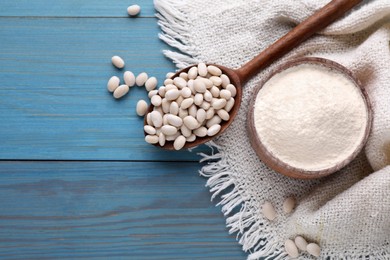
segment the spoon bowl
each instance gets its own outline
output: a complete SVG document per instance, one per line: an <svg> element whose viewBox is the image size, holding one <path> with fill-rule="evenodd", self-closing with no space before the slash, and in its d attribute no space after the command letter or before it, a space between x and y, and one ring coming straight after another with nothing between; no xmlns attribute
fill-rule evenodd
<svg viewBox="0 0 390 260"><path fill-rule="evenodd" d="M228 121L222 121L220 130L217 134L213 136L197 137L194 142L187 142L183 148L186 149L195 147L210 141L211 140L224 132L230 125L233 121L235 117L238 112L241 102L242 98L242 80L239 75L239 70L233 70L223 66L214 64L206 64L207 66L212 65L217 67L221 69L222 73L228 76L230 80L230 83L236 87L236 96L234 97L235 101L233 108L229 112L230 117ZM181 70L175 73L171 78L179 77L180 73L184 72L187 73L192 67L196 67L198 65L192 65ZM161 148L168 150L174 150L173 141L166 141L165 145ZM150 104L147 114L153 111L154 106ZM145 115L144 121L144 125L147 125L146 117ZM162 147L158 144L155 144L155 146ZM145 137L147 134L145 131Z"/></svg>

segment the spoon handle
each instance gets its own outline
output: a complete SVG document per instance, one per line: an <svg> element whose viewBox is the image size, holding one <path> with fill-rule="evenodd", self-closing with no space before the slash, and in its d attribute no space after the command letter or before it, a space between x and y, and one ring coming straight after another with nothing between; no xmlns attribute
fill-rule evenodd
<svg viewBox="0 0 390 260"><path fill-rule="evenodd" d="M240 79L242 84L249 80L253 76L261 70L291 50L317 32L323 29L337 19L341 17L349 10L361 2L363 0L333 0L302 22L289 32L255 57L236 71Z"/></svg>

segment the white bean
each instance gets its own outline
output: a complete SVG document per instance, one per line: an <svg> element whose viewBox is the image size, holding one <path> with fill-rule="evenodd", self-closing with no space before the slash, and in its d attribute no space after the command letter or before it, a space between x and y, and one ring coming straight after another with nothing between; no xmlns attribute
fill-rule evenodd
<svg viewBox="0 0 390 260"><path fill-rule="evenodd" d="M195 105L200 106L203 102L203 95L201 93L197 93L194 97L194 101Z"/></svg>
<svg viewBox="0 0 390 260"><path fill-rule="evenodd" d="M191 105L188 109L188 111L189 115L190 115L195 118L197 114L197 109L196 105Z"/></svg>
<svg viewBox="0 0 390 260"><path fill-rule="evenodd" d="M204 100L205 100L209 102L211 101L213 97L210 91L208 90L203 94Z"/></svg>
<svg viewBox="0 0 390 260"><path fill-rule="evenodd" d="M195 134L191 134L190 136L186 138L186 141L189 142L194 142L196 139L196 135Z"/></svg>
<svg viewBox="0 0 390 260"><path fill-rule="evenodd" d="M223 121L222 120L218 115L214 115L213 117L206 122L206 126L209 128L214 125L219 124Z"/></svg>
<svg viewBox="0 0 390 260"><path fill-rule="evenodd" d="M298 250L305 251L307 250L307 246L308 244L306 240L301 236L299 236L295 237L295 241L294 239L296 246L300 249Z"/></svg>
<svg viewBox="0 0 390 260"><path fill-rule="evenodd" d="M179 93L179 96L176 100L176 102L178 103L179 107L184 99Z"/></svg>
<svg viewBox="0 0 390 260"><path fill-rule="evenodd" d="M209 89L213 87L213 82L207 78L200 78L205 84L207 89Z"/></svg>
<svg viewBox="0 0 390 260"><path fill-rule="evenodd" d="M169 113L173 115L177 115L179 112L179 107L177 103L178 102L173 101L170 105Z"/></svg>
<svg viewBox="0 0 390 260"><path fill-rule="evenodd" d="M125 62L124 61L121 57L117 56L113 56L111 59L112 63L116 68L121 69L125 66Z"/></svg>
<svg viewBox="0 0 390 260"><path fill-rule="evenodd" d="M184 79L180 77L177 77L173 79L174 83L174 85L175 85L180 89L181 89L187 86L187 81Z"/></svg>
<svg viewBox="0 0 390 260"><path fill-rule="evenodd" d="M145 140L147 143L154 144L158 143L159 139L160 138L156 135L146 135L145 138Z"/></svg>
<svg viewBox="0 0 390 260"><path fill-rule="evenodd" d="M192 131L189 129L183 124L180 129L182 135L188 138L189 137L192 135Z"/></svg>
<svg viewBox="0 0 390 260"><path fill-rule="evenodd" d="M268 220L273 221L277 216L277 214L273 206L270 202L265 202L262 206L262 212L263 214Z"/></svg>
<svg viewBox="0 0 390 260"><path fill-rule="evenodd" d="M188 81L189 77L188 79L188 74L184 72L183 72L179 74L179 77L185 80L186 81Z"/></svg>
<svg viewBox="0 0 390 260"><path fill-rule="evenodd" d="M219 96L220 91L218 87L212 86L214 87L211 87L210 91L212 95L214 98L218 98Z"/></svg>
<svg viewBox="0 0 390 260"><path fill-rule="evenodd" d="M166 114L168 114L170 110L171 102L169 101L165 98L163 98L162 101L161 105L162 107L163 112Z"/></svg>
<svg viewBox="0 0 390 260"><path fill-rule="evenodd" d="M179 97L180 93L180 91L176 89L170 89L172 90L168 90L165 94L165 98L170 101L175 100Z"/></svg>
<svg viewBox="0 0 390 260"><path fill-rule="evenodd" d="M316 257L319 257L321 252L321 248L315 243L311 243L307 245L306 249L308 253Z"/></svg>
<svg viewBox="0 0 390 260"><path fill-rule="evenodd" d="M209 78L213 83L214 85L218 87L219 86L221 86L222 82L221 78L216 76L213 76Z"/></svg>
<svg viewBox="0 0 390 260"><path fill-rule="evenodd" d="M177 128L173 126L169 125L165 125L161 127L161 132L166 135L173 135L177 133Z"/></svg>
<svg viewBox="0 0 390 260"><path fill-rule="evenodd" d="M114 98L118 99L126 95L129 91L129 87L126 85L121 85L117 88L116 88L113 94Z"/></svg>
<svg viewBox="0 0 390 260"><path fill-rule="evenodd" d="M165 97L166 90L164 86L161 86L158 90L158 92L161 97Z"/></svg>
<svg viewBox="0 0 390 260"><path fill-rule="evenodd" d="M185 116L183 120L184 124L188 129L193 130L197 128L198 126L198 121L194 118L196 117L190 116Z"/></svg>
<svg viewBox="0 0 390 260"><path fill-rule="evenodd" d="M223 73L220 77L222 81L222 84L221 84L223 88L226 88L228 84L229 85L230 84L230 80L228 76L224 74Z"/></svg>
<svg viewBox="0 0 390 260"><path fill-rule="evenodd" d="M291 213L295 207L296 203L296 201L294 197L290 197L286 198L283 204L283 211L287 214Z"/></svg>
<svg viewBox="0 0 390 260"><path fill-rule="evenodd" d="M183 148L186 142L186 138L182 135L178 136L175 140L173 145L175 150L179 150Z"/></svg>
<svg viewBox="0 0 390 260"><path fill-rule="evenodd" d="M141 9L139 5L132 5L127 8L127 13L131 16L136 16L140 13Z"/></svg>
<svg viewBox="0 0 390 260"><path fill-rule="evenodd" d="M168 125L167 115L169 114L164 114L163 117L163 125ZM161 129L162 128L158 129L161 130Z"/></svg>
<svg viewBox="0 0 390 260"><path fill-rule="evenodd" d="M156 130L153 126L147 125L144 126L144 131L149 135L154 135L156 134Z"/></svg>
<svg viewBox="0 0 390 260"><path fill-rule="evenodd" d="M213 108L217 110L220 109L222 109L227 103L228 102L224 99L219 99L213 102L212 103Z"/></svg>
<svg viewBox="0 0 390 260"><path fill-rule="evenodd" d="M173 80L169 78L170 79L165 79L164 84L164 85L173 84Z"/></svg>
<svg viewBox="0 0 390 260"><path fill-rule="evenodd" d="M162 104L162 100L160 96L158 95L154 95L151 99L151 103L155 106L160 106Z"/></svg>
<svg viewBox="0 0 390 260"><path fill-rule="evenodd" d="M205 109L203 110L208 110L210 108L211 104L210 103L205 101L205 103L204 101L201 105L201 108Z"/></svg>
<svg viewBox="0 0 390 260"><path fill-rule="evenodd" d="M220 92L220 97L225 99L228 100L232 97L231 92L225 89L222 89Z"/></svg>
<svg viewBox="0 0 390 260"><path fill-rule="evenodd" d="M149 91L148 96L150 99L154 96L158 94L158 90L151 90L153 91Z"/></svg>
<svg viewBox="0 0 390 260"><path fill-rule="evenodd" d="M292 239L287 239L285 242L284 247L285 245L285 250L289 256L293 258L297 258L299 255L298 249L294 242L294 241L290 240Z"/></svg>
<svg viewBox="0 0 390 260"><path fill-rule="evenodd" d="M136 78L136 81L135 82L137 86L143 86L148 79L148 74L144 72L140 73Z"/></svg>
<svg viewBox="0 0 390 260"><path fill-rule="evenodd" d="M188 111L186 108L185 110L180 108L178 114L179 117L184 118L189 115Z"/></svg>
<svg viewBox="0 0 390 260"><path fill-rule="evenodd" d="M211 75L216 76L220 76L222 73L221 69L218 68L218 67L211 65L210 64L207 68L207 70Z"/></svg>
<svg viewBox="0 0 390 260"><path fill-rule="evenodd" d="M178 131L175 135L166 136L165 135L166 141L174 141L179 135L180 137L180 133Z"/></svg>
<svg viewBox="0 0 390 260"><path fill-rule="evenodd" d="M167 120L170 125L177 127L181 127L183 124L183 119L175 115L171 114L167 114Z"/></svg>
<svg viewBox="0 0 390 260"><path fill-rule="evenodd" d="M181 94L183 98L187 98L191 97L192 93L190 88L186 87L185 87L181 90Z"/></svg>
<svg viewBox="0 0 390 260"><path fill-rule="evenodd" d="M162 110L162 107L161 106L157 107L154 106L153 109L153 111L157 111L158 112L162 115L164 114Z"/></svg>
<svg viewBox="0 0 390 260"><path fill-rule="evenodd" d="M167 91L174 89L178 90L177 86L176 86L173 84L169 84L165 86L165 92L169 92Z"/></svg>
<svg viewBox="0 0 390 260"><path fill-rule="evenodd" d="M137 115L142 116L144 116L146 113L148 109L148 105L147 105L146 101L142 100L140 100L137 102L136 109Z"/></svg>
<svg viewBox="0 0 390 260"><path fill-rule="evenodd" d="M196 118L199 123L202 124L206 119L206 111L203 109L201 108L197 110Z"/></svg>
<svg viewBox="0 0 390 260"><path fill-rule="evenodd" d="M191 91L194 96L196 93L195 89L194 88L194 81L195 80L191 79L187 82L187 86Z"/></svg>
<svg viewBox="0 0 390 260"><path fill-rule="evenodd" d="M155 78L157 77L151 77L147 79L145 83L145 87L147 91L150 91L156 88L158 83L157 79Z"/></svg>
<svg viewBox="0 0 390 260"><path fill-rule="evenodd" d="M146 120L148 125L153 125L153 123L151 119L151 113L148 113L146 117Z"/></svg>
<svg viewBox="0 0 390 260"><path fill-rule="evenodd" d="M207 89L205 83L200 79L196 79L194 82L194 90L199 93L205 93Z"/></svg>
<svg viewBox="0 0 390 260"><path fill-rule="evenodd" d="M162 133L160 133L159 136L159 142L160 146L164 146L166 142L166 139L164 134Z"/></svg>
<svg viewBox="0 0 390 260"><path fill-rule="evenodd" d="M167 79L172 78L173 75L174 77L175 73L173 72L168 72L166 75L166 77Z"/></svg>
<svg viewBox="0 0 390 260"><path fill-rule="evenodd" d="M205 77L207 74L208 73L206 64L204 63L199 63L198 66L198 74L203 77Z"/></svg>
<svg viewBox="0 0 390 260"><path fill-rule="evenodd" d="M198 75L198 68L195 66L191 68L190 69L188 72L188 78L191 79L195 79Z"/></svg>
<svg viewBox="0 0 390 260"><path fill-rule="evenodd" d="M194 134L199 137L203 137L207 135L208 133L208 129L206 127L202 126L198 128L193 131Z"/></svg>
<svg viewBox="0 0 390 260"><path fill-rule="evenodd" d="M209 108L206 112L206 119L208 120L212 118L215 114L215 112L214 108L210 107L212 108Z"/></svg>
<svg viewBox="0 0 390 260"><path fill-rule="evenodd" d="M235 86L231 84L229 84L226 86L226 90L230 91L231 92L231 96L234 97L236 96L237 91Z"/></svg>
<svg viewBox="0 0 390 260"><path fill-rule="evenodd" d="M228 112L232 111L231 110L234 106L235 101L234 98L230 98L227 102L226 106L223 108Z"/></svg>
<svg viewBox="0 0 390 260"><path fill-rule="evenodd" d="M119 77L115 76L112 76L109 80L107 84L107 88L109 92L113 92L119 87L120 81Z"/></svg>
<svg viewBox="0 0 390 260"><path fill-rule="evenodd" d="M214 124L216 125L212 125L209 129L208 127L207 135L210 136L214 136L220 131L221 127L222 126L218 124Z"/></svg>
<svg viewBox="0 0 390 260"><path fill-rule="evenodd" d="M222 119L222 120L227 121L231 118L230 117L229 113L224 110L225 109L221 109L217 111L218 116Z"/></svg>
<svg viewBox="0 0 390 260"><path fill-rule="evenodd" d="M187 109L193 105L194 101L194 99L192 98L187 98L183 100L180 106L180 108L185 109Z"/></svg>
<svg viewBox="0 0 390 260"><path fill-rule="evenodd" d="M157 111L152 111L151 114L151 121L152 121L154 126L158 128L161 127L163 122L161 113Z"/></svg>
<svg viewBox="0 0 390 260"><path fill-rule="evenodd" d="M129 86L130 87L134 86L135 84L135 75L130 71L126 71L123 76L125 84Z"/></svg>

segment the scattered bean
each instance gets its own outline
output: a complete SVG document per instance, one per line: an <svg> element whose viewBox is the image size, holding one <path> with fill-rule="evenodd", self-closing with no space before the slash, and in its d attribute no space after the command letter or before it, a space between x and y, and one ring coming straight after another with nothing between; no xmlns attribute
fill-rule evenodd
<svg viewBox="0 0 390 260"><path fill-rule="evenodd" d="M136 16L140 13L141 9L139 5L132 5L127 8L127 13L131 16Z"/></svg>
<svg viewBox="0 0 390 260"><path fill-rule="evenodd" d="M296 203L296 201L294 197L290 197L286 198L286 199L283 204L283 211L287 214L291 213L295 207Z"/></svg>
<svg viewBox="0 0 390 260"><path fill-rule="evenodd" d="M277 216L277 214L273 206L270 202L265 202L262 206L262 212L263 214L268 220L273 221Z"/></svg>
<svg viewBox="0 0 390 260"><path fill-rule="evenodd" d="M120 85L118 88L117 87L113 93L114 98L118 99L126 95L129 91L129 87L126 85Z"/></svg>
<svg viewBox="0 0 390 260"><path fill-rule="evenodd" d="M121 69L125 66L125 62L124 61L121 57L117 56L113 56L111 59L112 63L116 68Z"/></svg>
<svg viewBox="0 0 390 260"><path fill-rule="evenodd" d="M321 248L315 243L311 243L307 245L306 249L308 253L316 257L319 257L321 252Z"/></svg>
<svg viewBox="0 0 390 260"><path fill-rule="evenodd" d="M115 76L114 76L110 78L107 84L107 88L109 92L113 92L119 87L120 81L119 77Z"/></svg>
<svg viewBox="0 0 390 260"><path fill-rule="evenodd" d="M139 74L136 78L135 82L137 86L143 86L146 82L148 79L148 74L144 72L143 72Z"/></svg>
<svg viewBox="0 0 390 260"><path fill-rule="evenodd" d="M307 249L307 246L308 244L306 240L301 236L296 236L294 242L295 240L295 243L299 250L304 251L308 250Z"/></svg>
<svg viewBox="0 0 390 260"><path fill-rule="evenodd" d="M293 241L289 239L288 238L285 242L284 247L285 245L285 249L289 256L293 258L297 258L299 255L298 249L294 242L295 241Z"/></svg>
<svg viewBox="0 0 390 260"><path fill-rule="evenodd" d="M133 87L135 84L135 75L130 71L126 71L123 76L125 84L129 86L129 87Z"/></svg>
<svg viewBox="0 0 390 260"><path fill-rule="evenodd" d="M162 88L161 86L158 90L158 94L162 97L165 97L166 89L163 85Z"/></svg>
<svg viewBox="0 0 390 260"><path fill-rule="evenodd" d="M169 79L171 78L176 74L172 72L168 72L166 75L166 79Z"/></svg>
<svg viewBox="0 0 390 260"><path fill-rule="evenodd" d="M148 96L150 99L154 96L158 94L158 90L151 90L153 91L149 91Z"/></svg>

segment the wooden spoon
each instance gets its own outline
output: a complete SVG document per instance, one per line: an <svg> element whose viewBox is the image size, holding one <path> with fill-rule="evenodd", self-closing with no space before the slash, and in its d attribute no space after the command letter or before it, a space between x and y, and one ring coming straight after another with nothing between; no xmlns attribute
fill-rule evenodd
<svg viewBox="0 0 390 260"><path fill-rule="evenodd" d="M269 65L317 32L321 30L339 18L349 10L361 2L363 0L333 0L305 20L258 55L238 69L234 70L220 65L210 64L218 67L229 77L231 82L237 89L234 106L230 112L230 119L222 123L218 135L224 132L233 121L240 107L242 96L242 86L251 78L262 69ZM207 142L217 136L207 137L199 137L193 142L185 144L184 148L191 148ZM198 65L193 65L175 73L172 78L178 77L181 72L188 72L191 67L197 66ZM173 142L167 142L162 148L170 150L174 150ZM148 112L153 111L153 104L149 108ZM147 124L145 116L144 124ZM157 144L155 145L161 147Z"/></svg>

